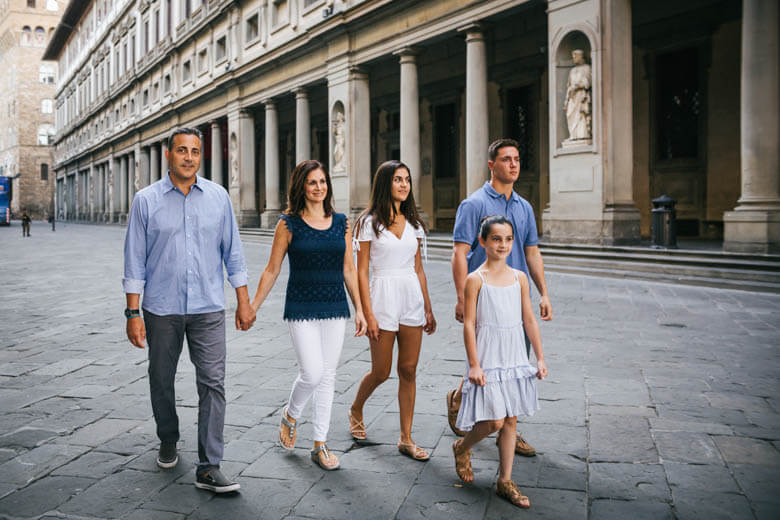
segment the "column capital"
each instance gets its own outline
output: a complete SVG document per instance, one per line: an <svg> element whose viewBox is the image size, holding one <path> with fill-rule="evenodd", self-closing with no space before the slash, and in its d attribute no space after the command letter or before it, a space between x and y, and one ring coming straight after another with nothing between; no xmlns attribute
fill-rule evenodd
<svg viewBox="0 0 780 520"><path fill-rule="evenodd" d="M271 98L268 98L261 101L261 104L263 104L266 110L276 110L276 105L275 101Z"/></svg>
<svg viewBox="0 0 780 520"><path fill-rule="evenodd" d="M308 98L308 91L306 87L301 86L293 89L292 91L295 95L296 100L297 99Z"/></svg>
<svg viewBox="0 0 780 520"><path fill-rule="evenodd" d="M254 113L250 108L246 107L247 108L240 108L239 111L239 118L254 118Z"/></svg>
<svg viewBox="0 0 780 520"><path fill-rule="evenodd" d="M486 28L485 23L475 22L457 28L457 32L466 34L466 42L477 40L484 40L484 32Z"/></svg>
<svg viewBox="0 0 780 520"><path fill-rule="evenodd" d="M211 119L213 120L209 120L208 123L212 128L216 126L219 126L219 121L216 119Z"/></svg>
<svg viewBox="0 0 780 520"><path fill-rule="evenodd" d="M349 67L349 79L363 79L367 80L369 76L368 72L366 69L356 65L354 65Z"/></svg>
<svg viewBox="0 0 780 520"><path fill-rule="evenodd" d="M401 64L407 61L415 62L415 57L421 53L421 49L418 47L410 46L406 46L402 48L393 52L392 54L400 57Z"/></svg>

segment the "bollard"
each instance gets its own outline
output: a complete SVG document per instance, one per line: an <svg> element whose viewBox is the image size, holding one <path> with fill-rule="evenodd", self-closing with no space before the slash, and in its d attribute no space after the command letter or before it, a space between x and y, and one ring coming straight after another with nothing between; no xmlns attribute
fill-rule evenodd
<svg viewBox="0 0 780 520"><path fill-rule="evenodd" d="M661 195L659 198L653 199L651 245L652 248L677 248L676 239L676 215L674 206L677 201L666 195Z"/></svg>

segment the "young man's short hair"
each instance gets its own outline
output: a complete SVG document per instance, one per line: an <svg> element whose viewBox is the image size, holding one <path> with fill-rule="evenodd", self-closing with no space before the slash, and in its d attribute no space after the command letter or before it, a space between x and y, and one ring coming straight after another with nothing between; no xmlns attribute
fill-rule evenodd
<svg viewBox="0 0 780 520"><path fill-rule="evenodd" d="M502 138L492 142L488 148L489 160L494 162L498 154L498 150L504 147L514 147L519 153L519 143L513 139L507 138Z"/></svg>

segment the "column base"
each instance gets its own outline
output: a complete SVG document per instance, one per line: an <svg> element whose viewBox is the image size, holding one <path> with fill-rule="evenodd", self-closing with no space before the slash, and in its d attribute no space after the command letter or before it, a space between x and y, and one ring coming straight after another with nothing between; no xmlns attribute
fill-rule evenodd
<svg viewBox="0 0 780 520"><path fill-rule="evenodd" d="M260 223L260 219L258 214L256 210L241 210L238 215L238 221L239 227L245 228L250 227L258 227Z"/></svg>
<svg viewBox="0 0 780 520"><path fill-rule="evenodd" d="M623 206L622 205L603 209L600 219L596 219L569 217L557 217L549 210L545 210L542 216L545 240L555 243L580 243L606 245L637 245L640 241L640 215L638 209L630 205Z"/></svg>
<svg viewBox="0 0 780 520"><path fill-rule="evenodd" d="M780 209L772 210L746 209L738 208L724 213L724 235L723 250L729 252L739 252L763 254L780 254Z"/></svg>
<svg viewBox="0 0 780 520"><path fill-rule="evenodd" d="M259 217L259 227L267 229L274 229L276 226L280 216L282 214L281 210L274 210L266 209Z"/></svg>

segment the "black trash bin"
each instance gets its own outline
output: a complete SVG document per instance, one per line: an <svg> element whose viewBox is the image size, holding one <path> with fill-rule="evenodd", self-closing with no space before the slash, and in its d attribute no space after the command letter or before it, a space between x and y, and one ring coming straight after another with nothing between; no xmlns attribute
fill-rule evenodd
<svg viewBox="0 0 780 520"><path fill-rule="evenodd" d="M676 239L676 218L675 207L676 201L667 195L664 195L652 200L653 205L652 214L652 221L651 248L677 248Z"/></svg>

